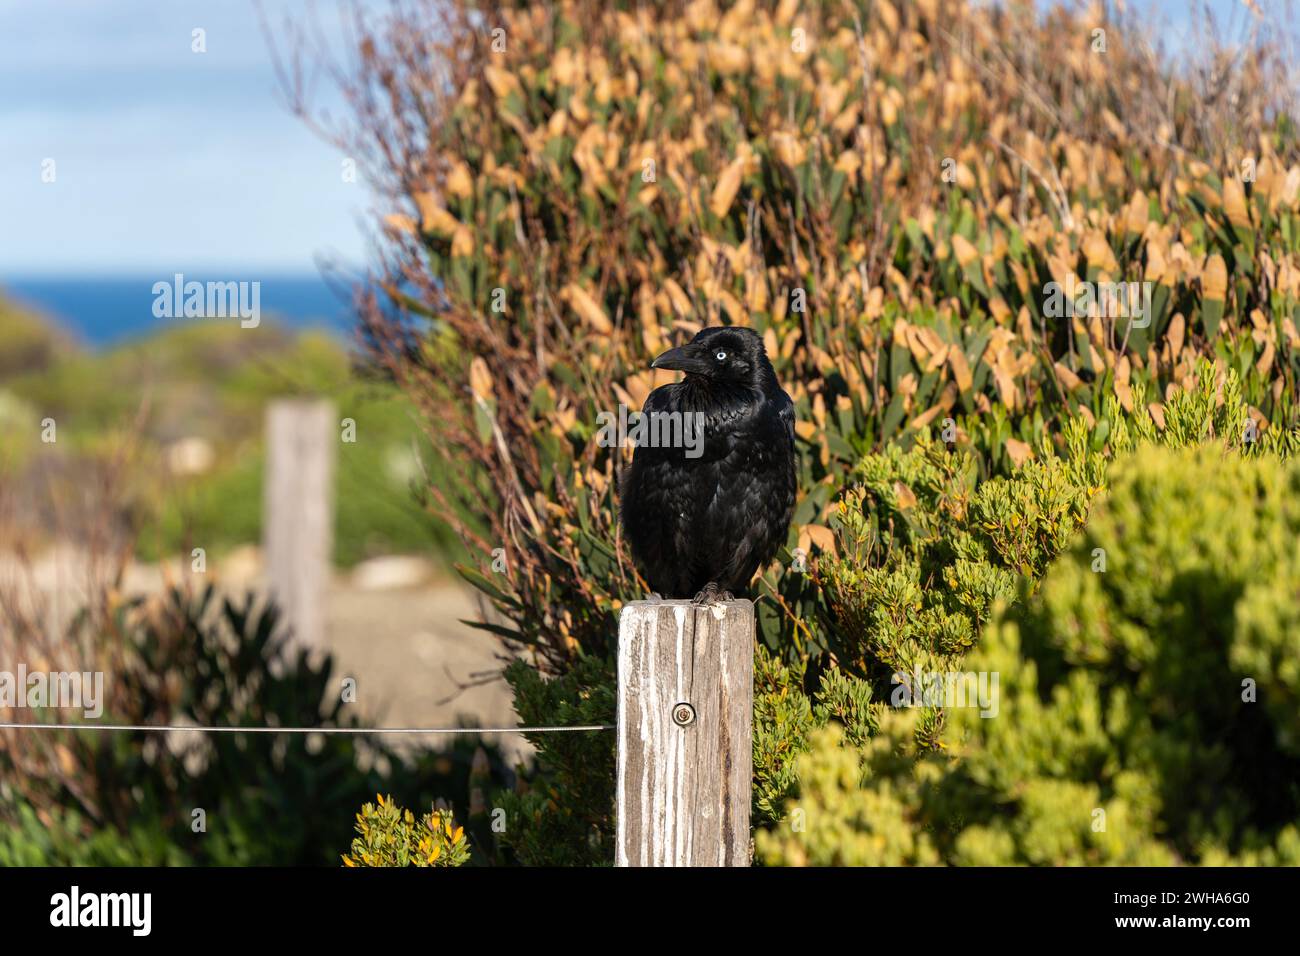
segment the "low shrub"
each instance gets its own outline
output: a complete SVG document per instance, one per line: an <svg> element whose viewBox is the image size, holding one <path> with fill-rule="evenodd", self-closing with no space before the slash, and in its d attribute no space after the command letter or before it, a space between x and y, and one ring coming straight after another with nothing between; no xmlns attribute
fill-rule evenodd
<svg viewBox="0 0 1300 956"><path fill-rule="evenodd" d="M999 677L995 714L985 717L977 707L949 707L941 748L927 747L917 733L921 710L880 708L879 734L859 750L843 747L839 730L822 731L798 762L798 794L787 801L787 820L758 836L758 853L768 863L1141 864L1300 864L1300 667L1295 595L1300 592L1300 464L1265 455L1238 456L1213 443L1179 450L1145 445L1109 468L1109 490L1081 534L1050 567L1040 585L1021 580L1022 607L1000 611L960 668Z"/></svg>
<svg viewBox="0 0 1300 956"><path fill-rule="evenodd" d="M352 840L350 851L341 858L345 867L461 867L469 860L470 852L463 828L455 825L450 811L435 809L422 815L418 822L410 810L399 808L392 798L376 795L376 803L365 803L356 817L356 837Z"/></svg>
<svg viewBox="0 0 1300 956"><path fill-rule="evenodd" d="M535 766L521 773L517 787L495 793L492 802L502 811L505 827L498 838L512 860L526 865L609 865L614 858L614 785L615 738L612 732L531 733L525 736L536 749ZM515 661L505 670L522 724L564 726L615 723L615 671L611 660L592 656L581 659L565 673L548 679L523 661Z"/></svg>
<svg viewBox="0 0 1300 956"><path fill-rule="evenodd" d="M382 737L352 734L268 734L40 731L19 729L0 732L0 855L58 866L82 862L180 863L207 865L317 865L338 863L338 848L347 844L352 814L368 795L389 790L408 805L441 799L468 819L473 789L502 788L513 778L492 744L480 745L472 734L458 735L445 751L400 752ZM150 601L107 599L83 612L68 634L50 641L34 626L0 630L0 656L7 661L28 661L31 669L105 672L102 723L180 726L318 727L325 729L362 726L363 716L343 701L342 684L328 655L319 661L284 641L273 606L218 598L210 587L194 593L177 589ZM50 712L5 713L7 720L49 721ZM489 820L474 818L475 840L490 840ZM0 600L8 623L21 623Z"/></svg>

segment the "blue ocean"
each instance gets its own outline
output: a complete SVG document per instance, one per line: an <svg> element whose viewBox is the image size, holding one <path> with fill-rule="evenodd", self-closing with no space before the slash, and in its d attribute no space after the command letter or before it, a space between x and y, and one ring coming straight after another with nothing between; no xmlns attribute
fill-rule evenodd
<svg viewBox="0 0 1300 956"><path fill-rule="evenodd" d="M223 321L238 322L239 318L160 317L156 315L154 285L160 281L172 284L173 276L116 277L22 278L0 280L0 293L48 317L82 343L94 349L105 349L154 332L170 324ZM266 276L208 275L198 271L184 273L185 281L258 282L262 327L321 328L350 340L355 323L351 289L346 279L313 275Z"/></svg>

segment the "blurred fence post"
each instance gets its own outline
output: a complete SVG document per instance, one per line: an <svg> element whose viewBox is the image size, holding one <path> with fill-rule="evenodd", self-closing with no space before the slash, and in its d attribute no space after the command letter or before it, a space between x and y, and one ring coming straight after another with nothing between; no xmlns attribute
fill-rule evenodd
<svg viewBox="0 0 1300 956"><path fill-rule="evenodd" d="M338 434L334 408L329 402L314 400L278 400L271 403L267 412L263 528L268 587L299 647L320 648L324 642L324 604L331 566L333 527L333 474Z"/></svg>
<svg viewBox="0 0 1300 956"><path fill-rule="evenodd" d="M616 865L623 866L748 866L750 862L750 809L752 782L753 647L756 619L751 601L735 601L712 607L696 607L685 601L641 602L626 604L620 616L618 656Z"/></svg>

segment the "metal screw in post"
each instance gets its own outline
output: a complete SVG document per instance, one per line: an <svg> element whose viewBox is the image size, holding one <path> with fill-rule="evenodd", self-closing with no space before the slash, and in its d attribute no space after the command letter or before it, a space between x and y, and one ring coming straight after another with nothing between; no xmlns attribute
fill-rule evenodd
<svg viewBox="0 0 1300 956"><path fill-rule="evenodd" d="M675 705L673 709L673 720L678 726L685 727L693 723L695 719L695 709L688 703L682 702Z"/></svg>

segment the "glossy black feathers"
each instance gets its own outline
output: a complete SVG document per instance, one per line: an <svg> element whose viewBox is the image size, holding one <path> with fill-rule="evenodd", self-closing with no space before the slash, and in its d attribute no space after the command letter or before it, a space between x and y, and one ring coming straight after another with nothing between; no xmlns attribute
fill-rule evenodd
<svg viewBox="0 0 1300 956"><path fill-rule="evenodd" d="M713 585L719 591L744 592L757 570L769 563L786 540L796 497L793 402L778 384L759 335L748 328L705 328L687 345L658 357L653 367L685 371L684 381L656 389L647 399L642 413L668 413L702 423L702 434L694 437L688 429L678 434L699 439L692 446L652 447L642 440L620 483L621 520L633 557L652 590L667 598L693 598Z"/></svg>

